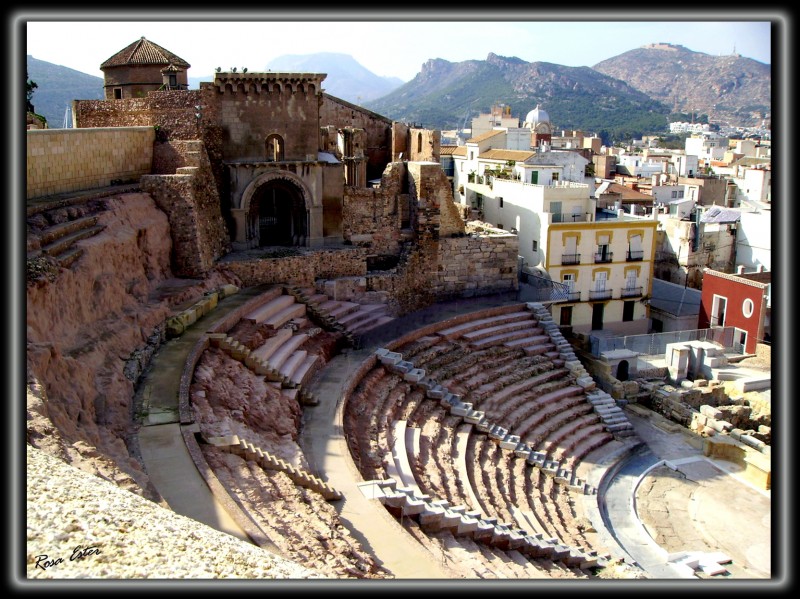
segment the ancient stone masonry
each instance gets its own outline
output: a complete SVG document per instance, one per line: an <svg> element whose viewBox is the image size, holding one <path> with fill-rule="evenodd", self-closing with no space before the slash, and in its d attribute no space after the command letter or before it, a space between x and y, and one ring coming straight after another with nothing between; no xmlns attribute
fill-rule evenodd
<svg viewBox="0 0 800 599"><path fill-rule="evenodd" d="M218 193L212 179L209 161L202 143L198 141L156 143L160 167L164 168L167 157L171 158L174 165L183 164L187 166L176 166L174 175L151 175L142 177L141 182L143 189L149 192L161 209L169 215L174 248L173 267L175 273L184 276L194 276L207 272L218 258L230 251L229 237L222 218Z"/></svg>
<svg viewBox="0 0 800 599"><path fill-rule="evenodd" d="M489 236L440 239L438 263L439 267L433 288L437 297L468 296L498 292L516 291L518 287L517 267L518 239L514 234L502 236Z"/></svg>
<svg viewBox="0 0 800 599"><path fill-rule="evenodd" d="M217 264L216 270L234 275L241 281L244 287L265 284L279 284L284 283L299 286L314 286L316 279L333 279L345 277L366 275L366 257L370 252L359 247L345 250L297 250L297 255L278 258L270 258L268 252L261 258L255 258L248 260L222 261Z"/></svg>
<svg viewBox="0 0 800 599"><path fill-rule="evenodd" d="M347 127L360 129L364 131L365 138L362 147L366 156L366 180L379 179L382 175L385 165L393 160L393 155L391 151L392 135L392 120L341 99L323 93L323 100L320 110L320 122L324 125L335 123L338 128Z"/></svg>

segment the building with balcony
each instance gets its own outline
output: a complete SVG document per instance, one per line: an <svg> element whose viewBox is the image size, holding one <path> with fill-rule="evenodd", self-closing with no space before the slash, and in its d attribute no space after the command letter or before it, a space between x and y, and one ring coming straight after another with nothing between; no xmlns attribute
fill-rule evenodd
<svg viewBox="0 0 800 599"><path fill-rule="evenodd" d="M468 140L465 146L454 150L454 199L479 215L480 220L517 235L523 272L544 273L559 290L553 296L551 308L554 319L561 324L571 326L576 333L607 328L620 334L647 333L649 324L646 300L651 288L656 222L652 216L640 217L626 214L623 210L603 210L597 208L593 178L584 176L588 160L576 151L551 150L545 145L532 150L507 149L508 134L503 130L495 130Z"/></svg>
<svg viewBox="0 0 800 599"><path fill-rule="evenodd" d="M651 294L655 237L657 222L651 218L643 218L627 215L620 211L611 218L596 218L605 214L601 211L589 221L568 223L564 222L556 223L549 218L542 231L541 266L552 279L567 286L570 292L569 297L552 304L551 309L554 318L559 324L572 327L573 332L582 333L606 329L620 335L643 334L649 329L648 299Z"/></svg>

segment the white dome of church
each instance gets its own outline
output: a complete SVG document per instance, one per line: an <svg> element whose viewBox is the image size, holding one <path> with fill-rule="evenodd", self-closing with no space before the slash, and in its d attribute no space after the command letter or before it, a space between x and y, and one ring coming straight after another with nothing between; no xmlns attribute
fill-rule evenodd
<svg viewBox="0 0 800 599"><path fill-rule="evenodd" d="M536 108L530 111L527 115L525 119L525 125L532 127L540 123L550 123L550 118L547 112L543 109L537 104Z"/></svg>

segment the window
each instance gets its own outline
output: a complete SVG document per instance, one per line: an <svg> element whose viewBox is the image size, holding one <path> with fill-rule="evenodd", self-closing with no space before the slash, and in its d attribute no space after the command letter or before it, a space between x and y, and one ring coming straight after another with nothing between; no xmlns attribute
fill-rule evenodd
<svg viewBox="0 0 800 599"><path fill-rule="evenodd" d="M284 161L284 140L280 135L272 134L266 138L265 143L266 158L270 161Z"/></svg>
<svg viewBox="0 0 800 599"><path fill-rule="evenodd" d="M632 321L634 316L635 301L625 301L623 307L623 312L622 321Z"/></svg>
<svg viewBox="0 0 800 599"><path fill-rule="evenodd" d="M420 153L422 152L422 134L418 132L417 141L417 152Z"/></svg>
<svg viewBox="0 0 800 599"><path fill-rule="evenodd" d="M463 172L463 168L464 164L463 161L459 161L459 172Z"/></svg>
<svg viewBox="0 0 800 599"><path fill-rule="evenodd" d="M626 283L625 285L626 289L631 290L636 288L637 276L637 271L632 269L626 272Z"/></svg>
<svg viewBox="0 0 800 599"><path fill-rule="evenodd" d="M114 99L122 99L122 89L120 88L114 88L113 92L114 94Z"/></svg>
<svg viewBox="0 0 800 599"><path fill-rule="evenodd" d="M552 173L552 181L554 181L554 182L559 180L559 173Z"/></svg>
<svg viewBox="0 0 800 599"><path fill-rule="evenodd" d="M499 223L495 226L499 229L504 229L504 227L502 223Z"/></svg>
<svg viewBox="0 0 800 599"><path fill-rule="evenodd" d="M474 152L470 151L469 156L469 160L473 160L474 156Z"/></svg>
<svg viewBox="0 0 800 599"><path fill-rule="evenodd" d="M498 197L499 204L499 208L503 208L503 197Z"/></svg>
<svg viewBox="0 0 800 599"><path fill-rule="evenodd" d="M748 298L743 301L742 308L743 314L746 318L750 318L752 316L754 309L754 304L752 299Z"/></svg>
<svg viewBox="0 0 800 599"><path fill-rule="evenodd" d="M660 319L652 318L651 321L651 332L655 333L659 333L663 332L664 327L663 323Z"/></svg>
<svg viewBox="0 0 800 599"><path fill-rule="evenodd" d="M673 198L677 198L678 197L677 193L679 193L676 191L672 191L671 193L671 197Z"/></svg>
<svg viewBox="0 0 800 599"><path fill-rule="evenodd" d="M629 239L629 245L627 257L626 257L628 261L634 261L643 260L642 236L638 234L632 235Z"/></svg>
<svg viewBox="0 0 800 599"><path fill-rule="evenodd" d="M727 299L726 297L720 296L715 294L713 297L710 326L724 326L725 322L725 315Z"/></svg>
<svg viewBox="0 0 800 599"><path fill-rule="evenodd" d="M679 190L678 193L678 198L680 199L684 198L684 192L683 190Z"/></svg>
<svg viewBox="0 0 800 599"><path fill-rule="evenodd" d="M605 291L606 288L607 274L605 271L600 271L595 274L595 291L600 292Z"/></svg>
<svg viewBox="0 0 800 599"><path fill-rule="evenodd" d="M536 239L532 240L532 251L536 252L537 250L538 252L538 240L534 240Z"/></svg>

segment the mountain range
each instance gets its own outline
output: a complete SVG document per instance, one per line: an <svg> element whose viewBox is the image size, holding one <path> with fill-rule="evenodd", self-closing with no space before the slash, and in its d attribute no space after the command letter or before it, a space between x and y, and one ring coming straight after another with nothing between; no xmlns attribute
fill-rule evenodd
<svg viewBox="0 0 800 599"><path fill-rule="evenodd" d="M771 119L771 66L736 54L721 56L714 56L692 51L680 45L662 44L652 44L645 47L635 49L596 64L593 69L603 74L623 80L633 87L666 104L674 112L689 113L698 111L707 113L711 121L734 126L742 123L759 124L761 119Z"/></svg>
<svg viewBox="0 0 800 599"><path fill-rule="evenodd" d="M546 109L556 127L599 132L603 129L609 136L632 137L638 133L664 129L667 123L668 107L622 81L602 74L588 67L570 67L544 62L529 63L514 57L504 57L490 53L486 60L471 60L454 63L441 59L428 60L414 79L380 99L364 104L369 109L397 120L412 122L430 128L451 129L470 126L472 117L481 112L487 112L494 103L510 105L512 116L519 116L522 122L527 113L539 104Z"/></svg>
<svg viewBox="0 0 800 599"><path fill-rule="evenodd" d="M485 60L450 62L439 58L427 60L413 80L405 83L398 79L375 75L346 54L330 53L282 56L269 62L263 70L328 73L323 86L326 92L396 120L438 129L469 127L472 118L495 104L506 104L520 120L539 103L549 114L556 129L578 129L599 134L606 142L666 131L669 120L679 118L676 113L708 114L711 120L737 126L754 126L771 117L771 66L736 55L715 57L670 44L650 44L601 62L592 67L570 67L544 62L527 62L516 57L505 57L490 53ZM32 100L37 112L46 117L51 127L61 127L65 109L73 99L102 99L103 79L27 56L28 77L38 84ZM190 88L196 89L200 81L212 81L213 75L189 78Z"/></svg>

